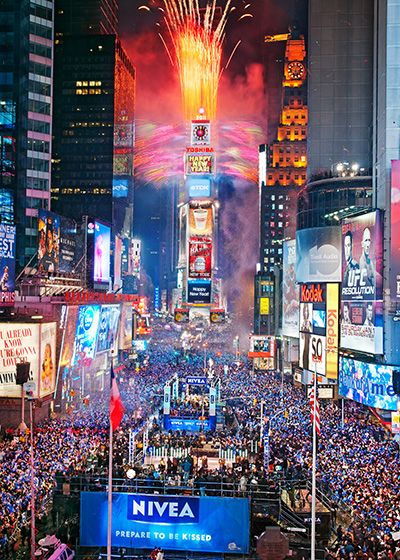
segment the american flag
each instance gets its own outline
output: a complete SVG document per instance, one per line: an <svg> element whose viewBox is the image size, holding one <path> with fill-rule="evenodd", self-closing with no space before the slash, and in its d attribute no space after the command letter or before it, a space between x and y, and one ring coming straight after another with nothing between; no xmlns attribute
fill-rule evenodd
<svg viewBox="0 0 400 560"><path fill-rule="evenodd" d="M315 412L315 416L316 432L319 437L320 433L320 418L319 405L318 396L317 381L313 379L313 383L311 389L310 395L311 417L312 426L314 422L314 410Z"/></svg>

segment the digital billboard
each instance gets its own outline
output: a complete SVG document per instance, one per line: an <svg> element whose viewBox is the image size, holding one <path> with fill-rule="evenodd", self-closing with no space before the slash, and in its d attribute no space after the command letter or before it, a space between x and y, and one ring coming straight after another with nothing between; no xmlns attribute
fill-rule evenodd
<svg viewBox="0 0 400 560"><path fill-rule="evenodd" d="M94 358L100 314L100 306L92 305L79 307L74 343L74 347L70 365L75 365L78 360L80 354L84 353L86 358Z"/></svg>
<svg viewBox="0 0 400 560"><path fill-rule="evenodd" d="M380 211L375 211L342 221L342 229L343 257L342 262L341 311L341 347L378 354L383 352L382 280L383 255L382 250L382 219Z"/></svg>
<svg viewBox="0 0 400 560"><path fill-rule="evenodd" d="M273 358L275 355L275 337L266 335L253 335L249 337L250 345L250 349L248 355L248 357L252 358L257 357L268 357Z"/></svg>
<svg viewBox="0 0 400 560"><path fill-rule="evenodd" d="M186 185L188 189L190 199L191 198L209 198L211 195L211 183L210 179L199 178L195 177L191 177L186 180Z"/></svg>
<svg viewBox="0 0 400 560"><path fill-rule="evenodd" d="M213 231L213 223L212 208L211 203L204 202L203 204L191 201L189 209L189 236L211 236Z"/></svg>
<svg viewBox="0 0 400 560"><path fill-rule="evenodd" d="M339 363L339 394L347 398L371 407L391 411L397 411L397 396L394 392L392 381L392 377L393 367L388 365L372 364L340 356Z"/></svg>
<svg viewBox="0 0 400 560"><path fill-rule="evenodd" d="M189 269L188 274L190 278L211 278L212 254L212 237L191 237L189 240ZM194 210L195 213L197 210Z"/></svg>
<svg viewBox="0 0 400 560"><path fill-rule="evenodd" d="M213 324L218 324L225 323L226 319L225 309L211 309L210 312L210 323Z"/></svg>
<svg viewBox="0 0 400 560"><path fill-rule="evenodd" d="M116 290L122 286L121 272L122 268L121 256L122 252L122 246L123 246L121 237L115 236L114 255L114 290Z"/></svg>
<svg viewBox="0 0 400 560"><path fill-rule="evenodd" d="M300 306L299 329L300 333L299 344L299 364L303 369L325 375L326 371L325 355L326 345L326 310L327 284L304 284L300 285Z"/></svg>
<svg viewBox="0 0 400 560"><path fill-rule="evenodd" d="M30 375L29 380L35 383L34 397L39 398L51 393L55 390L56 370L56 323L33 324L4 323L0 325L0 397L6 397L10 398L22 396L22 387L16 384L16 364L22 361L30 362Z"/></svg>
<svg viewBox="0 0 400 560"><path fill-rule="evenodd" d="M199 304L211 304L211 281L204 281L198 280L196 281L188 281L187 286L188 286L187 293L187 299L188 303Z"/></svg>
<svg viewBox="0 0 400 560"><path fill-rule="evenodd" d="M0 303L0 307L13 306L15 299L15 246L16 226L0 224Z"/></svg>
<svg viewBox="0 0 400 560"><path fill-rule="evenodd" d="M338 358L339 336L339 283L328 283L326 286L327 291L326 308L326 376L331 379L337 380L338 372Z"/></svg>
<svg viewBox="0 0 400 560"><path fill-rule="evenodd" d="M188 152L186 155L186 165L185 169L186 175L199 174L203 175L210 174L214 174L214 153L195 153Z"/></svg>
<svg viewBox="0 0 400 560"><path fill-rule="evenodd" d="M98 330L96 352L98 353L110 350L115 346L118 334L119 310L119 306L102 306L101 311Z"/></svg>
<svg viewBox="0 0 400 560"><path fill-rule="evenodd" d="M210 121L202 120L193 120L191 123L191 146L208 146L210 143Z"/></svg>
<svg viewBox="0 0 400 560"><path fill-rule="evenodd" d="M123 304L121 312L121 322L120 339L120 343L119 347L122 349L129 349L132 345L132 336L133 332L132 331L133 310L132 305Z"/></svg>
<svg viewBox="0 0 400 560"><path fill-rule="evenodd" d="M94 261L93 280L96 282L108 282L110 279L110 251L111 231L109 227L96 221L94 225L94 231L95 236L94 243Z"/></svg>
<svg viewBox="0 0 400 560"><path fill-rule="evenodd" d="M174 318L175 322L180 323L189 323L189 316L190 312L189 309L178 308L180 309L174 309Z"/></svg>
<svg viewBox="0 0 400 560"><path fill-rule="evenodd" d="M155 546L170 550L185 550L215 553L247 553L249 548L249 500L244 498L205 497L146 494L112 493L112 514L111 543L112 547L154 548ZM81 492L81 545L94 547L107 546L107 493L99 492Z"/></svg>
<svg viewBox="0 0 400 560"><path fill-rule="evenodd" d="M291 240L283 243L283 267L282 290L282 333L284 336L299 337L299 287L296 283L295 271L296 263L296 240Z"/></svg>
<svg viewBox="0 0 400 560"><path fill-rule="evenodd" d="M300 283L315 282L341 282L341 231L340 227L321 227L302 230L296 232L296 281Z"/></svg>
<svg viewBox="0 0 400 560"><path fill-rule="evenodd" d="M114 198L126 198L128 195L128 179L114 178L113 181L113 185L112 194Z"/></svg>
<svg viewBox="0 0 400 560"><path fill-rule="evenodd" d="M392 160L391 175L391 250L391 263L390 286L390 296L392 301L400 301L400 160Z"/></svg>
<svg viewBox="0 0 400 560"><path fill-rule="evenodd" d="M38 233L39 237L38 244L38 269L40 272L55 273L59 272L66 273L72 272L75 265L76 235L76 225L74 221L43 209L39 209L38 215L39 219L38 224Z"/></svg>

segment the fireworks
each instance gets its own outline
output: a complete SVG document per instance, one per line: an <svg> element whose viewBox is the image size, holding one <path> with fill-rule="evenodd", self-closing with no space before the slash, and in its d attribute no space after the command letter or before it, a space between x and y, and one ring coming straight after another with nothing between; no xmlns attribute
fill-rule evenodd
<svg viewBox="0 0 400 560"><path fill-rule="evenodd" d="M165 21L170 35L174 50L176 63L179 73L184 117L185 121L189 121L197 117L199 107L204 107L206 116L211 120L215 120L217 109L217 96L221 70L222 46L230 1L228 1L222 14L217 17L215 0L201 11L197 0L164 0L165 8Z"/></svg>

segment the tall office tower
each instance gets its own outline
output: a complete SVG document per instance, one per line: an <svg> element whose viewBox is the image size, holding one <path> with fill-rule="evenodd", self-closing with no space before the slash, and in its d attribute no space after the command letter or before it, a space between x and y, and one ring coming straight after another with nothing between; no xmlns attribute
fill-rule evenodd
<svg viewBox="0 0 400 560"><path fill-rule="evenodd" d="M346 163L350 165L355 164L367 172L371 167L371 132L373 100L372 95L372 86L374 1L370 0L355 0L351 2L336 0L329 2L322 0L309 0L309 24L308 47L309 66L308 87L308 116L309 130L307 147L308 153L308 178L322 178L336 172L335 165Z"/></svg>
<svg viewBox="0 0 400 560"><path fill-rule="evenodd" d="M400 258L399 203L400 182L399 178L400 154L400 125L398 117L398 102L400 94L399 67L400 31L400 0L386 0L376 3L377 11L375 15L374 40L375 51L374 68L374 119L373 142L373 185L375 206L384 211L383 242L383 275L384 361L389 364L400 365L400 326L398 318L400 317Z"/></svg>
<svg viewBox="0 0 400 560"><path fill-rule="evenodd" d="M118 34L118 20L117 16L118 10L118 4L117 0L57 0L55 22L57 34L68 35L109 34Z"/></svg>
<svg viewBox="0 0 400 560"><path fill-rule="evenodd" d="M98 218L113 226L113 233L125 237L132 237L133 206L133 163L135 84L135 69L115 35L67 35L58 37L56 45L53 162L52 209L56 212L77 220L86 215Z"/></svg>
<svg viewBox="0 0 400 560"><path fill-rule="evenodd" d="M295 212L297 193L300 187L306 183L307 149L307 126L306 55L304 38L293 25L287 38L282 86L281 108L277 136L271 145L264 144L259 147L260 228L260 268L255 278L255 334L277 334L279 327L279 290L283 257L283 243L285 239L293 238L295 234Z"/></svg>
<svg viewBox="0 0 400 560"><path fill-rule="evenodd" d="M0 5L1 32L0 37L0 57L2 62L0 72L0 142L1 187L0 196L1 212L0 219L2 223L13 223L17 224L16 255L17 270L26 265L37 252L38 242L38 208L49 208L50 198L51 127L53 71L53 24L54 18L53 1L31 0L4 0Z"/></svg>

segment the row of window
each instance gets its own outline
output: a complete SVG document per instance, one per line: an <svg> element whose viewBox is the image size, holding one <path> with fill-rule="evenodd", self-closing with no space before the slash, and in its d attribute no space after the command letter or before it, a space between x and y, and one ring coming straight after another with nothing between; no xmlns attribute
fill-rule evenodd
<svg viewBox="0 0 400 560"><path fill-rule="evenodd" d="M51 77L51 65L42 64L31 60L29 62L29 71L30 73L38 75L47 77Z"/></svg>
<svg viewBox="0 0 400 560"><path fill-rule="evenodd" d="M39 114L43 114L50 115L50 112L51 104L46 102L30 99L28 101L28 110Z"/></svg>
<svg viewBox="0 0 400 560"><path fill-rule="evenodd" d="M279 179L280 181L284 180L284 175L282 174L279 175ZM294 176L294 180L299 180L299 174L295 174ZM306 174L302 174L301 176L301 180L306 180ZM268 180L271 181L273 180L273 176L272 175L268 175ZM286 175L286 180L291 180L291 175Z"/></svg>
<svg viewBox="0 0 400 560"><path fill-rule="evenodd" d="M29 28L29 30L30 34L47 39L51 40L52 38L52 27L44 26L40 24L30 21Z"/></svg>
<svg viewBox="0 0 400 560"><path fill-rule="evenodd" d="M103 84L102 83L101 81L76 81L76 87L78 88L80 88L85 87L83 88L92 87L99 87Z"/></svg>
<svg viewBox="0 0 400 560"><path fill-rule="evenodd" d="M96 195L111 194L111 190L109 189L101 188L103 189L96 188L89 190L78 188L73 189L71 188L64 188L60 189L58 188L54 188L53 190L52 188L52 193L56 194L60 192L61 190L61 194L70 194L68 195L77 194L94 194Z"/></svg>
<svg viewBox="0 0 400 560"><path fill-rule="evenodd" d="M49 180L47 179L41 179L33 177L29 177L28 179L27 177L27 187L28 189L45 191L49 191Z"/></svg>
<svg viewBox="0 0 400 560"><path fill-rule="evenodd" d="M46 96L51 96L51 88L50 84L47 84L32 80L29 80L29 91L35 93Z"/></svg>
<svg viewBox="0 0 400 560"><path fill-rule="evenodd" d="M102 92L101 88L90 88L88 89L86 88L82 89L76 89L76 95L100 95Z"/></svg>
<svg viewBox="0 0 400 560"><path fill-rule="evenodd" d="M48 209L48 199L37 198L33 197L26 197L26 207L29 208L39 209L41 208Z"/></svg>
<svg viewBox="0 0 400 560"><path fill-rule="evenodd" d="M28 139L27 145L27 149L33 151L46 153L50 153L50 142L45 141L41 140L32 139Z"/></svg>
<svg viewBox="0 0 400 560"><path fill-rule="evenodd" d="M29 118L28 123L28 130L31 131L46 134L50 134L50 123L43 122L34 120Z"/></svg>
<svg viewBox="0 0 400 560"><path fill-rule="evenodd" d="M33 158L27 158L27 168L32 170L44 172L49 172L49 162L48 160L44 160Z"/></svg>
<svg viewBox="0 0 400 560"><path fill-rule="evenodd" d="M292 148L294 147L286 147L286 153L290 154L291 153L299 154L301 150L302 155L306 153L306 148L304 147L303 146L300 151L299 147ZM279 148L279 153L284 153L284 148L282 147Z"/></svg>
<svg viewBox="0 0 400 560"><path fill-rule="evenodd" d="M48 46L47 46L37 43L31 41L29 45L29 52L32 54L46 58L51 59L52 57L52 48Z"/></svg>
<svg viewBox="0 0 400 560"><path fill-rule="evenodd" d="M37 17L51 21L52 19L52 9L32 3L30 3L30 14Z"/></svg>
<svg viewBox="0 0 400 560"><path fill-rule="evenodd" d="M294 156L294 162L306 162L306 158L305 156L301 156L301 160L299 157L300 156ZM282 163L284 160L283 156L280 156L279 158L279 162ZM291 158L290 157L286 157L286 162L289 163L291 162Z"/></svg>

